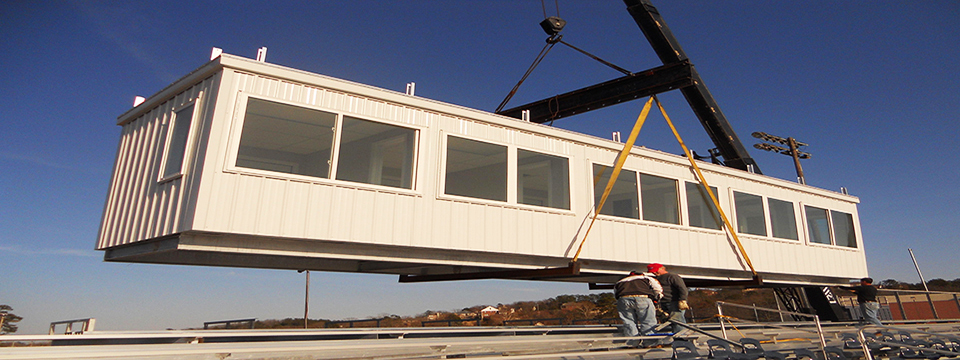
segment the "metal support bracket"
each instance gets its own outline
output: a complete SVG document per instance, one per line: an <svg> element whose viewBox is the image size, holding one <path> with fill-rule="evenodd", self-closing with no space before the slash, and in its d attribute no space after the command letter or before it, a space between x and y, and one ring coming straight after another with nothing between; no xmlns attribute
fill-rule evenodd
<svg viewBox="0 0 960 360"><path fill-rule="evenodd" d="M496 279L511 279L536 280L576 276L580 274L580 262L572 262L566 267L522 270L488 271L452 274L412 275L399 275L399 282L404 283L461 280Z"/></svg>
<svg viewBox="0 0 960 360"><path fill-rule="evenodd" d="M684 282L687 287L759 287L763 285L763 281L761 275L755 275L751 280L709 280L685 279ZM614 284L607 284L589 283L589 290L605 290L614 289Z"/></svg>

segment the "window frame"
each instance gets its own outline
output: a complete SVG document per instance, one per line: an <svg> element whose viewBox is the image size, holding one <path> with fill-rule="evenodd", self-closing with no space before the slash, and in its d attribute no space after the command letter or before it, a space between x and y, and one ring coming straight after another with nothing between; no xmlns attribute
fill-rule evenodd
<svg viewBox="0 0 960 360"><path fill-rule="evenodd" d="M723 232L725 225L719 210L723 210L718 208L716 214L719 227L717 229L692 225L690 217L691 216L690 203L690 193L687 188L688 184L694 185L699 190L693 196L700 196L700 192L704 185L698 181L693 181L683 180L683 193L681 201L684 205L681 210L681 221L683 221L683 225L699 230ZM711 186L711 188L716 188L716 192L713 194L716 196L718 203L723 204L723 200L721 196L720 186ZM709 206L713 206L711 199L706 199L705 203Z"/></svg>
<svg viewBox="0 0 960 360"><path fill-rule="evenodd" d="M684 226L684 210L685 205L681 202L685 199L681 199L682 193L680 186L681 180L677 178L648 172L636 171L637 175L637 183L639 198L639 212L640 220L663 225ZM643 182L643 175L645 175L673 181L674 195L674 205L676 209L675 215L676 217L676 222L670 222L646 219L646 215L644 211Z"/></svg>
<svg viewBox="0 0 960 360"><path fill-rule="evenodd" d="M617 219L623 221L643 221L642 206L642 200L640 190L639 176L640 172L626 167L622 167L621 172L618 176L619 180L623 170L634 172L634 189L636 197L636 204L637 218L616 215L599 213L597 217L608 217L612 219ZM605 190L605 184L592 184L595 176L594 166L602 166L612 169L615 167L606 164L592 161L587 159L589 179L588 184L591 189L591 213L596 211L598 196L602 196L602 192L597 194L597 186L602 185ZM604 208L611 205L605 202Z"/></svg>
<svg viewBox="0 0 960 360"><path fill-rule="evenodd" d="M805 204L800 201L790 201L762 194L730 188L727 195L730 196L730 205L734 214L730 219L736 230L739 230L739 213L736 203L736 193L752 196L757 196L761 198L762 208L764 212L764 223L766 235L759 235L737 231L737 235L747 236L772 241L779 241L791 243L798 243L810 244L809 237L809 230L806 223ZM773 220L771 205L771 200L774 200L791 204L794 211L793 219L798 239L793 239L775 236L773 226ZM812 244L826 245L827 244L813 243Z"/></svg>
<svg viewBox="0 0 960 360"><path fill-rule="evenodd" d="M195 142L195 134L197 126L198 110L201 110L201 99L204 93L200 90L194 98L179 105L174 107L167 113L165 118L162 123L165 128L165 138L157 176L157 183L166 183L183 177L190 170L189 166L191 162L187 161L193 156L193 146ZM180 161L180 168L178 172L166 175L170 150L177 125L182 121L178 119L177 113L189 107L194 107L189 119L189 125L184 143Z"/></svg>
<svg viewBox="0 0 960 360"><path fill-rule="evenodd" d="M421 129L408 126L404 126L390 122L376 120L366 116L337 111L332 111L337 114L333 146L331 150L332 154L330 174L330 180L346 183L355 184L360 184L404 191L415 191L417 188L417 177L419 158ZM396 187L392 186L338 179L339 163L341 157L343 125L344 117L349 117L355 120L364 121L411 130L413 131L411 159L410 176L411 188Z"/></svg>
<svg viewBox="0 0 960 360"><path fill-rule="evenodd" d="M806 243L813 246L820 246L829 247L837 249L844 249L852 251L863 251L862 237L856 232L859 227L858 217L852 212L836 210L827 207L804 204L800 204L803 211L804 232L806 236ZM810 233L810 229L807 222L807 207L826 211L826 217L830 244L826 243L813 242ZM849 231L853 236L853 246L841 245L837 241L836 225L834 219L835 212L849 216L850 222L850 227Z"/></svg>
<svg viewBox="0 0 960 360"><path fill-rule="evenodd" d="M573 165L570 157L561 155L551 154L537 149L533 149L526 147L513 147L514 167L515 171L513 175L514 182L513 186L515 194L515 203L519 206L529 206L546 209L569 212L573 212L574 206L572 171ZM519 163L520 151L530 152L549 157L561 158L566 161L566 196L567 208L562 208L545 205L538 205L522 203L520 196L520 184L519 180L520 172L520 165ZM510 163L510 150L508 146L508 166ZM508 168L508 181L510 176ZM508 182L508 188L512 185ZM508 201L509 199L509 191L508 193Z"/></svg>
<svg viewBox="0 0 960 360"><path fill-rule="evenodd" d="M735 221L733 225L738 235L754 236L764 238L772 238L771 233L770 219L768 205L766 198L766 196L749 192L733 189L731 189L731 202L734 213L733 220ZM763 212L763 218L764 234L758 234L743 232L739 231L741 227L740 220L741 211L737 205L737 194L739 193L748 196L754 196L760 198L760 208Z"/></svg>
<svg viewBox="0 0 960 360"><path fill-rule="evenodd" d="M339 112L320 107L308 106L290 101L262 96L251 96L247 95L238 100L237 110L234 124L236 128L232 129L230 147L230 157L225 170L232 170L237 172L273 178L295 179L312 181L321 180L332 180L333 168L338 142L337 134L339 130ZM310 175L279 171L248 167L237 165L240 155L240 148L243 138L243 130L249 120L246 116L250 98L256 100L327 113L334 115L333 135L330 141L330 157L328 163L327 177L322 177ZM300 163L291 163L287 162L298 167Z"/></svg>
<svg viewBox="0 0 960 360"><path fill-rule="evenodd" d="M290 100L255 94L248 94L239 90L234 112L229 139L227 145L226 160L223 167L223 171L229 173L244 174L268 178L300 181L310 183L355 188L368 188L373 190L404 194L419 195L422 184L418 182L421 159L423 128L411 125L376 119L361 114L357 114L331 108L296 102ZM246 111L249 98L335 114L336 119L334 124L329 174L327 178L245 167L236 165L243 127L246 122ZM336 179L341 146L342 120L345 115L355 119L408 129L414 131L411 177L411 189L390 186Z"/></svg>
<svg viewBox="0 0 960 360"><path fill-rule="evenodd" d="M501 206L505 204L517 205L516 190L516 169L516 147L502 143L467 135L447 133L441 130L440 135L441 139L439 149L440 152L437 179L438 183L437 190L437 199L447 198L489 204L495 204ZM449 137L456 137L462 139L498 146L506 147L506 172L505 170L506 199L502 201L500 200L481 198L447 193L447 169L449 150ZM518 204L520 205L533 207L534 205Z"/></svg>
<svg viewBox="0 0 960 360"><path fill-rule="evenodd" d="M825 246L834 247L836 246L833 239L833 226L829 208L825 207L803 204L803 213L804 229L806 236L806 242L808 245L819 246ZM808 207L822 210L826 213L827 227L828 243L814 242L811 230L809 224L809 220L807 210Z"/></svg>
<svg viewBox="0 0 960 360"><path fill-rule="evenodd" d="M797 201L789 201L767 196L764 196L767 212L767 221L769 226L770 238L777 240L793 242L801 242L803 241L802 237L804 233L800 228L799 224L805 224L804 219L798 212L798 205L801 210L803 209L802 205ZM793 211L793 216L794 228L797 239L793 239L775 236L773 211L771 204L771 200L787 203L791 204Z"/></svg>
<svg viewBox="0 0 960 360"><path fill-rule="evenodd" d="M833 238L833 245L838 247L852 249L860 249L860 242L856 230L857 226L853 214L836 210L828 209L831 227L831 235ZM836 221L834 220L836 214L844 214L849 220L849 232L853 237L853 246L839 244Z"/></svg>

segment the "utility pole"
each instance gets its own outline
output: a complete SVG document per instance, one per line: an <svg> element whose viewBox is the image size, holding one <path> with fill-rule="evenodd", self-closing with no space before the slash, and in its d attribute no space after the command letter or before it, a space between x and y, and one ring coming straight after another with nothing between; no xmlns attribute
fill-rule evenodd
<svg viewBox="0 0 960 360"><path fill-rule="evenodd" d="M754 145L755 148L762 150L776 152L786 155L792 156L797 173L798 181L801 184L806 184L801 165L799 159L809 159L811 154L797 150L801 146L807 146L808 144L800 142L791 137L784 138L767 134L763 132L753 132L751 135L756 138L771 142L777 143L789 146L790 149L767 143L759 143Z"/></svg>
<svg viewBox="0 0 960 360"><path fill-rule="evenodd" d="M298 273L306 272L305 289L305 294L304 317L304 329L308 329L308 321L309 299L310 274L309 270L298 270Z"/></svg>

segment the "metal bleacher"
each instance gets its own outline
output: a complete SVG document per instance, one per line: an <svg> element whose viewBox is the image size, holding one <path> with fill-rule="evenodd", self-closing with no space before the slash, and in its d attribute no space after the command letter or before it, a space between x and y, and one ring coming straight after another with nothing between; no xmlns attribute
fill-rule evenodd
<svg viewBox="0 0 960 360"><path fill-rule="evenodd" d="M940 320L887 322L885 326L862 325L855 322L820 323L814 315L810 321L778 322L758 322L721 316L718 322L683 324L681 332L637 337L621 337L616 325L516 326L486 327L296 329L276 330L248 329L136 332L90 331L48 335L5 335L0 341L0 359L95 359L124 357L183 360L216 358L224 354L232 354L231 358L258 359L301 358L322 359L364 358L369 359L431 359L454 358L483 359L549 359L742 360L960 360L960 320ZM750 307L759 311L779 311ZM720 306L744 306L735 304L720 304Z"/></svg>
<svg viewBox="0 0 960 360"><path fill-rule="evenodd" d="M773 309L718 302L720 324L716 327L682 325L686 330L674 335L673 353L669 355L653 352L644 355L645 360L667 358L685 360L697 359L726 360L866 360L882 359L897 360L909 359L926 360L939 360L960 359L960 320L909 321L889 322L888 326L865 325L854 322L821 324L815 315L792 313ZM768 323L734 318L723 315L723 306L747 308L752 310L778 312L783 314L810 317L813 321Z"/></svg>

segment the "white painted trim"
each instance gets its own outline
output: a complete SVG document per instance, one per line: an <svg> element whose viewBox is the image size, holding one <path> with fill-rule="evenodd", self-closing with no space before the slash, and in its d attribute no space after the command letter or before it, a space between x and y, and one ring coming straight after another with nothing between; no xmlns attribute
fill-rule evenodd
<svg viewBox="0 0 960 360"><path fill-rule="evenodd" d="M158 177L157 182L162 183L172 181L181 178L190 171L190 162L188 160L193 158L194 154L193 148L196 141L196 133L198 126L198 113L202 111L201 102L204 92L200 91L195 98L175 107L166 115L165 127L166 137L162 151L163 153L159 165ZM189 119L189 128L187 131L187 136L184 146L179 172L165 176L168 158L173 137L174 131L181 122L177 117L178 112L192 106L193 108Z"/></svg>

